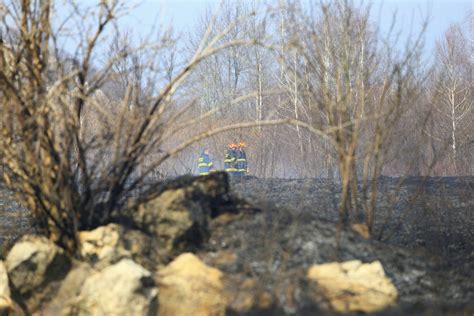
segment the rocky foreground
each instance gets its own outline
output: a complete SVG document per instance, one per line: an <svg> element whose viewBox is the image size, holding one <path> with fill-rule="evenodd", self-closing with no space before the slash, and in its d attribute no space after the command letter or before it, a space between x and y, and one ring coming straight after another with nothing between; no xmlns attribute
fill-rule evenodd
<svg viewBox="0 0 474 316"><path fill-rule="evenodd" d="M80 233L81 259L71 258L43 236L26 235L17 241L0 262L0 314L27 315L36 313L44 315L324 315L367 313L381 315L472 315L474 311L474 278L473 219L474 199L464 186L474 184L474 179L432 179L420 186L414 179L402 184L394 178L381 180L378 217L374 237L365 239L363 226L337 230L336 223L337 184L321 180L272 180L246 179L238 183L229 183L226 174L218 173L207 177L185 177L169 183L161 195L135 212L123 211L108 225Z"/></svg>

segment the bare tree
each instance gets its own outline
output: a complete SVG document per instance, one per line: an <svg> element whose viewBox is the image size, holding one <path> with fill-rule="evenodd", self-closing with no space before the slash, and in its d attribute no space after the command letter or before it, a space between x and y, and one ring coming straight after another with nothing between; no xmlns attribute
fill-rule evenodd
<svg viewBox="0 0 474 316"><path fill-rule="evenodd" d="M436 112L433 114L433 118L438 123L434 130L427 132L434 139L438 141L442 144L447 142L446 138L449 134L450 142L450 159L453 169L451 172L455 175L459 174L458 163L459 159L458 155L460 145L459 136L464 142L464 146L469 146L466 140L469 136L465 134L466 129L472 122L474 118L472 95L472 71L473 67L472 60L469 55L468 46L468 40L462 29L459 25L452 25L446 32L442 40L437 42L436 52L435 67L433 87L433 99L432 104Z"/></svg>
<svg viewBox="0 0 474 316"><path fill-rule="evenodd" d="M373 228L377 193L376 181L384 161L384 156L390 131L407 107L410 98L414 99L418 90L417 81L413 76L420 45L419 39L396 57L394 47L382 41L376 29L372 27L369 21L370 7L356 7L351 1L338 1L334 3L325 2L315 5L316 11L311 15L299 12L292 24L292 33L294 38L289 42L304 60L303 66L299 70L299 77L306 87L304 98L309 112L312 116L311 124L317 129L327 134L336 153L342 190L339 211L341 223L346 223L350 217L360 215L364 217L370 232ZM362 192L358 189L362 182ZM328 132L327 127L334 131Z"/></svg>
<svg viewBox="0 0 474 316"><path fill-rule="evenodd" d="M150 81L146 78L163 77L163 71L156 67L157 57L167 45L163 34L155 41L121 44L119 49L110 51L107 60L99 62L97 58L104 45L110 47L110 43L102 42L105 34L129 9L126 2L116 1L104 2L92 7L77 6L75 2L66 3L71 13L63 23L52 23L56 13L51 1L24 1L20 3L13 2L6 4L2 27L8 35L17 32L18 37L11 36L0 46L0 84L2 120L2 137L0 141L0 156L4 181L18 193L18 198L26 203L46 235L73 253L78 246L76 233L80 229L89 229L107 222L116 212L125 208L132 209L159 194L159 180L151 181L149 176L165 161L203 138L241 127L256 126L255 122L199 131L193 129L198 120L186 115L195 103L179 104L174 99L178 89L201 62L226 49L255 43L251 38L236 37L226 40L226 36L238 26L239 17L219 32L211 22L199 44L187 61L175 69L173 75L166 80ZM100 88L119 73L127 69L139 64L133 82L128 81L123 98L111 101L100 92ZM72 58L66 59L60 54L61 39L64 32L77 43L77 49ZM130 107L132 97L144 91L145 82L154 82L154 88L134 100L135 107ZM188 133L184 140L175 137L184 131ZM77 29L78 33L69 34L70 28ZM285 122L260 122L272 125ZM139 187L141 191L137 198L135 193ZM134 63L133 56L140 56ZM132 63L127 65L130 55ZM97 14L89 14L93 9Z"/></svg>

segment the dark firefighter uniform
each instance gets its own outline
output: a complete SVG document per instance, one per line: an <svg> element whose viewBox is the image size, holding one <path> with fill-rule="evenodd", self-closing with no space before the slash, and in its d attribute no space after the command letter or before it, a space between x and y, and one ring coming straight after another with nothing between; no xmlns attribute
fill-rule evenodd
<svg viewBox="0 0 474 316"><path fill-rule="evenodd" d="M232 144L228 146L228 148L225 153L224 162L224 167L225 171L231 174L235 174L237 171L237 164L236 166L237 160L237 155L236 148L234 144Z"/></svg>
<svg viewBox="0 0 474 316"><path fill-rule="evenodd" d="M210 159L209 155L204 152L203 151L200 157L199 156L198 165L198 170L200 175L208 175L210 172L213 165L212 161Z"/></svg>
<svg viewBox="0 0 474 316"><path fill-rule="evenodd" d="M237 151L237 172L238 172L240 176L244 176L248 171L248 165L245 151L244 146L240 146L238 150Z"/></svg>

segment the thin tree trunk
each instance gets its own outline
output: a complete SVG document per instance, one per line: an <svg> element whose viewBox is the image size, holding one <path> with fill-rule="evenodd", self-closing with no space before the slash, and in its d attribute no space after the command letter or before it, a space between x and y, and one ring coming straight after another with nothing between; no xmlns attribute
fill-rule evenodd
<svg viewBox="0 0 474 316"><path fill-rule="evenodd" d="M295 119L299 121L298 108L298 84L297 75L298 77L297 70L297 53L295 50L294 57L294 90L293 94L294 96L293 100L294 106ZM296 125L296 129L297 131L299 148L300 152L300 156L304 164L304 153L302 139L301 133L300 129L298 125Z"/></svg>
<svg viewBox="0 0 474 316"><path fill-rule="evenodd" d="M455 109L456 111L455 102L455 98L454 91L452 91L450 96L451 110L451 114L452 128L451 132L452 140L452 159L454 167L454 175L458 174L457 173L457 163L456 142L456 114Z"/></svg>

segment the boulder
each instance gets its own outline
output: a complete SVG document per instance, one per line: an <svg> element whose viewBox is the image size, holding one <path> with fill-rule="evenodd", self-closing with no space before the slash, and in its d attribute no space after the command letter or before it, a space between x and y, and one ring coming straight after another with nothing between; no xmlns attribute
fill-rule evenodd
<svg viewBox="0 0 474 316"><path fill-rule="evenodd" d="M9 287L7 271L3 261L0 260L0 315L8 315L8 313L13 307L12 301L10 297L10 289Z"/></svg>
<svg viewBox="0 0 474 316"><path fill-rule="evenodd" d="M364 312L368 313L382 310L396 302L398 294L397 290L390 280L386 277L381 263L378 260L368 264L364 264L358 260L354 260L341 263L337 262L315 265L310 268L307 273L307 277L311 283L316 283L316 292L315 300L323 304L327 302L334 311L345 313L350 312Z"/></svg>
<svg viewBox="0 0 474 316"><path fill-rule="evenodd" d="M145 214L144 218L148 228L156 237L160 246L169 251L175 248L183 248L187 246L184 244L188 242L196 244L200 244L207 234L207 220L206 211L199 202L187 198L185 189L178 189L164 192L156 199L143 206L139 211Z"/></svg>
<svg viewBox="0 0 474 316"><path fill-rule="evenodd" d="M127 229L119 224L110 224L108 225L99 227L90 231L80 231L79 238L81 247L80 252L82 257L92 264L97 269L101 269L117 262L124 258L130 258L149 269L157 265L160 258L157 247L154 247L150 237L137 230Z"/></svg>
<svg viewBox="0 0 474 316"><path fill-rule="evenodd" d="M91 275L85 280L78 297L73 300L70 305L63 310L62 314L69 315L156 315L157 311L157 289L151 273L130 259L122 259L121 261Z"/></svg>
<svg viewBox="0 0 474 316"><path fill-rule="evenodd" d="M183 315L206 316L224 315L226 305L222 281L223 273L217 269L206 266L201 260L191 253L184 253L178 257L167 266L158 272L159 294L159 316L178 316Z"/></svg>
<svg viewBox="0 0 474 316"><path fill-rule="evenodd" d="M63 250L45 237L41 236L26 235L15 244L7 255L6 262L7 271L11 282L22 296L27 298L49 283L63 278L69 269L71 264L70 260Z"/></svg>
<svg viewBox="0 0 474 316"><path fill-rule="evenodd" d="M226 173L216 173L204 177L186 178L172 182L164 186L162 192L156 199L144 204L135 212L124 215L131 217L135 226L153 235L156 239L158 248L162 249L170 253L176 253L193 250L200 246L208 236L208 223L210 218L218 215L220 211L229 201L228 192L230 190Z"/></svg>
<svg viewBox="0 0 474 316"><path fill-rule="evenodd" d="M61 283L57 291L50 301L44 304L41 311L42 315L61 315L62 310L67 310L67 308L79 294L86 279L96 271L88 264L83 262L74 262L73 267Z"/></svg>

